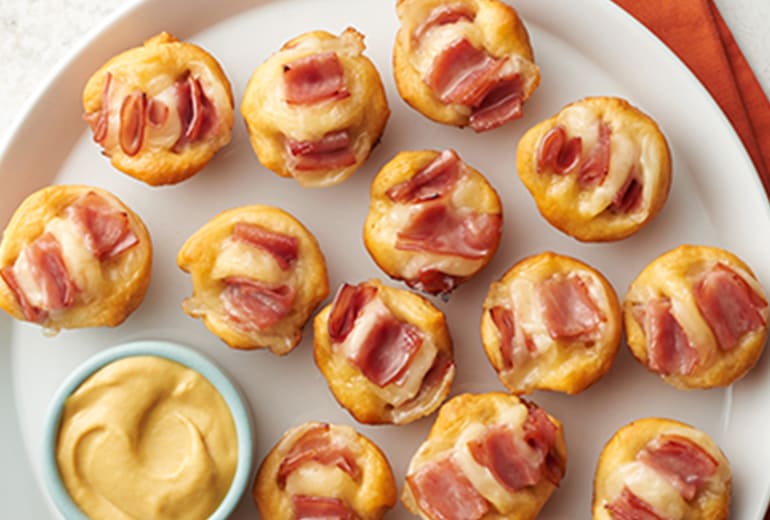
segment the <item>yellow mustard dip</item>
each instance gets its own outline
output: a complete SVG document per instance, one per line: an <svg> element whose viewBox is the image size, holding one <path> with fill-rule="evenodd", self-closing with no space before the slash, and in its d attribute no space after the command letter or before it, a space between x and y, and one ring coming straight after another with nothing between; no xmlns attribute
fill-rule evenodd
<svg viewBox="0 0 770 520"><path fill-rule="evenodd" d="M56 454L59 471L66 488L75 503L92 519L205 519L214 511L226 495L236 470L238 449L235 425L227 404L211 383L197 372L167 359L151 356L128 357L111 363L90 376L65 402L57 440Z"/></svg>

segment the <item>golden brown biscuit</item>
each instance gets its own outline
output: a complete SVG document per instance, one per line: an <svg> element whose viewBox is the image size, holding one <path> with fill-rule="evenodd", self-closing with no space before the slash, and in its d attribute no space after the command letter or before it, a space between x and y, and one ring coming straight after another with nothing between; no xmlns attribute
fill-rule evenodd
<svg viewBox="0 0 770 520"><path fill-rule="evenodd" d="M152 186L177 183L188 178L203 168L219 149L229 143L233 121L233 99L230 84L218 62L206 51L195 45L180 41L164 32L144 42L143 46L130 49L112 58L90 77L83 92L84 118L92 129L94 141L100 144L114 167Z"/></svg>
<svg viewBox="0 0 770 520"><path fill-rule="evenodd" d="M497 0L397 0L397 11L401 24L394 46L393 60L395 80L400 94L407 103L427 117L440 123L462 127L469 125L478 132L492 129L522 116L522 105L532 94L540 82L540 73L534 59L527 31L514 9L505 3Z"/></svg>
<svg viewBox="0 0 770 520"><path fill-rule="evenodd" d="M537 389L559 391L572 394L582 391L606 373L615 358L621 339L621 311L615 291L602 274L580 261L566 256L547 252L520 260L498 281L492 283L483 305L481 332L484 348L502 383L514 394L529 393Z"/></svg>
<svg viewBox="0 0 770 520"><path fill-rule="evenodd" d="M390 465L381 450L371 441L348 426L327 424L311 421L288 430L263 461L257 475L252 494L262 518L274 520L293 520L297 518L354 518L364 520L379 520L396 502L396 486Z"/></svg>
<svg viewBox="0 0 770 520"><path fill-rule="evenodd" d="M683 245L661 255L647 266L631 284L623 302L624 316L627 343L634 357L650 370L657 373L669 384L682 389L727 386L745 375L754 366L762 352L768 335L768 303L766 294L750 268L735 255L716 247Z"/></svg>
<svg viewBox="0 0 770 520"><path fill-rule="evenodd" d="M594 97L575 102L565 107L555 115L527 131L518 144L517 163L519 177L532 195L541 214L555 227L581 241L610 241L622 239L638 231L659 212L668 196L671 180L671 164L668 144L658 126L651 118L622 99L609 97Z"/></svg>
<svg viewBox="0 0 770 520"><path fill-rule="evenodd" d="M153 246L143 221L117 197L106 191L95 187L75 185L58 185L45 188L27 197L14 213L4 232L0 250L0 307L16 319L34 322L49 330L119 325L142 303L150 280Z"/></svg>
<svg viewBox="0 0 770 520"><path fill-rule="evenodd" d="M502 228L502 207L497 193L482 174L462 161L453 150L438 151L424 150L402 152L384 166L374 179L370 192L370 206L364 229L365 244L374 261L392 278L403 281L413 288L432 294L446 294L477 273L490 261L498 247Z"/></svg>
<svg viewBox="0 0 770 520"><path fill-rule="evenodd" d="M330 186L342 182L364 163L381 136L390 113L381 79L372 62L364 54L364 35L349 27L338 37L324 31L315 31L303 34L291 40L255 70L246 88L241 107L241 113L246 121L252 146L260 162L267 168L284 177L294 177L302 186L313 187Z"/></svg>
<svg viewBox="0 0 770 520"><path fill-rule="evenodd" d="M192 275L193 295L183 302L183 308L190 316L203 319L207 328L231 347L240 349L269 348L274 354L285 355L300 342L304 325L318 305L328 294L328 281L325 261L316 239L300 222L283 210L271 206L255 205L228 210L215 217L190 237L181 248L177 257L179 267Z"/></svg>
<svg viewBox="0 0 770 520"><path fill-rule="evenodd" d="M728 518L731 488L731 471L726 457L706 433L680 422L659 418L647 418L634 421L617 431L606 445L599 458L594 481L593 516L594 520L605 520L635 518L664 518L672 520L724 520Z"/></svg>
<svg viewBox="0 0 770 520"><path fill-rule="evenodd" d="M563 477L566 466L566 447L561 423L534 404L511 395L497 392L484 394L463 394L450 400L442 407L427 439L411 459L401 497L405 507L425 520L463 519L488 520L507 518L530 520L535 518Z"/></svg>
<svg viewBox="0 0 770 520"><path fill-rule="evenodd" d="M343 284L332 303L319 312L314 321L314 358L336 399L360 422L370 424L406 424L431 413L438 407L448 394L455 372L451 339L443 313L423 297L406 290L391 288L374 279L355 285Z"/></svg>

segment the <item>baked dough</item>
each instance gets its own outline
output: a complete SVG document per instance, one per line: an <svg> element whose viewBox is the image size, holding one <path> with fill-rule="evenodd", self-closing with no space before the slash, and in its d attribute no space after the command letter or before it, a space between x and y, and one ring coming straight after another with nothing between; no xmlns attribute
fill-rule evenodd
<svg viewBox="0 0 770 520"><path fill-rule="evenodd" d="M435 499L445 507L469 509L465 515L459 513L455 516L486 520L513 518L520 520L530 520L535 518L555 489L564 474L567 457L565 440L561 423L534 404L505 393L494 392L483 394L463 394L455 397L442 406L428 437L412 458L408 467L401 499L408 510L426 520L441 520L441 512L431 513L426 505L430 500L427 496L423 499L419 493L435 488ZM495 475L497 468L515 479L527 473L529 481L519 483L513 490ZM519 464L536 469L528 470L517 471ZM431 467L440 469L431 475Z"/></svg>
<svg viewBox="0 0 770 520"><path fill-rule="evenodd" d="M253 496L262 518L274 520L292 520L299 517L295 509L302 504L310 509L303 518L357 518L363 520L379 520L396 502L396 487L391 468L384 454L374 443L348 426L322 423L311 421L288 430L263 461L257 475L253 490ZM352 516L345 516L340 509ZM319 509L312 509L314 503Z"/></svg>
<svg viewBox="0 0 770 520"><path fill-rule="evenodd" d="M300 342L304 325L316 308L329 292L325 259L315 238L296 218L281 209L263 205L253 205L225 211L212 219L188 239L178 253L177 262L180 268L192 275L193 295L182 303L184 311L192 317L201 318L208 329L231 347L241 349L266 348L279 355L287 354Z"/></svg>
<svg viewBox="0 0 770 520"><path fill-rule="evenodd" d="M260 162L267 168L284 177L294 177L302 186L315 187L330 186L342 182L363 164L380 138L390 113L381 79L372 62L364 54L364 35L352 28L348 28L338 37L324 31L315 31L303 34L291 40L255 70L246 88L240 110L246 122L252 146Z"/></svg>
<svg viewBox="0 0 770 520"><path fill-rule="evenodd" d="M462 161L453 150L436 151L422 150L401 152L383 167L372 182L370 193L370 205L364 228L364 242L372 258L387 275L396 280L402 280L411 287L432 294L447 294L485 267L497 250L502 230L502 207L498 194L482 174Z"/></svg>
<svg viewBox="0 0 770 520"><path fill-rule="evenodd" d="M35 322L53 333L61 329L119 325L141 304L149 284L152 260L152 244L146 228L140 217L115 196L103 189L80 185L57 185L44 188L28 196L15 211L4 232L0 250L0 307L16 319ZM20 294L9 284L20 287Z"/></svg>
<svg viewBox="0 0 770 520"><path fill-rule="evenodd" d="M406 424L434 412L448 394L455 372L451 339L443 313L426 299L407 290L387 287L375 278L355 286L343 285L334 301L317 314L314 323L314 358L337 401L360 422L368 424ZM343 334L337 329L341 315L350 321L350 329ZM375 342L373 346L366 350L369 341Z"/></svg>
<svg viewBox="0 0 770 520"><path fill-rule="evenodd" d="M711 438L705 433L693 427L674 420L659 418L646 418L634 421L617 431L605 446L598 461L594 482L593 511L593 520L609 520L626 517L613 516L608 508L626 490L647 504L661 518L672 520L724 520L728 518L731 488L731 473L728 460ZM683 452L682 447L695 447L695 451L705 460L709 475L695 486L693 497L688 501L665 475L643 462L650 450L660 449L667 440L675 443L670 445L681 449L671 449L670 455Z"/></svg>
<svg viewBox="0 0 770 520"><path fill-rule="evenodd" d="M546 252L520 260L497 281L492 283L484 303L481 324L482 341L486 352L502 383L514 394L530 393L535 390L549 390L575 394L585 389L605 374L613 362L621 340L622 321L620 307L615 291L602 274L579 260L550 252Z"/></svg>
<svg viewBox="0 0 770 520"><path fill-rule="evenodd" d="M625 330L628 346L635 358L647 368L659 374L667 383L682 389L719 387L731 384L746 374L758 360L764 348L768 331L768 307L767 296L750 268L734 254L719 248L707 246L683 245L661 255L648 265L631 284L623 302ZM670 341L651 344L647 334L668 335Z"/></svg>
<svg viewBox="0 0 770 520"><path fill-rule="evenodd" d="M399 93L406 102L423 115L439 123L462 127L469 125L477 131L489 130L521 115L521 104L530 97L540 82L540 73L534 58L527 31L514 9L505 3L497 0L397 0L397 11L401 26L396 37L393 54L394 74ZM450 66L461 62L475 72ZM449 76L441 72L448 64Z"/></svg>
<svg viewBox="0 0 770 520"><path fill-rule="evenodd" d="M532 195L542 216L561 231L581 241L595 242L619 240L637 232L659 212L668 196L671 180L671 161L667 142L658 126L650 117L620 98L608 97L592 97L569 104L552 117L539 123L526 132L518 143L517 164L519 177Z"/></svg>
<svg viewBox="0 0 770 520"><path fill-rule="evenodd" d="M233 98L230 84L221 66L208 52L193 44L179 41L166 31L146 41L143 46L130 49L112 58L90 77L83 92L84 119L89 122L96 142L100 144L114 167L152 186L172 184L185 180L203 168L219 149L229 143L233 121Z"/></svg>

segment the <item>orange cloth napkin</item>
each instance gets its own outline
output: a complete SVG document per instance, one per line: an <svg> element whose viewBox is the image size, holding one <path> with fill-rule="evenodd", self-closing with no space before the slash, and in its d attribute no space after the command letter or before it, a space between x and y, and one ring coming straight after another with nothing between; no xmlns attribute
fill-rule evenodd
<svg viewBox="0 0 770 520"><path fill-rule="evenodd" d="M635 17L671 48L705 86L725 113L743 142L763 183L766 192L770 197L770 102L712 0L613 0Z"/></svg>

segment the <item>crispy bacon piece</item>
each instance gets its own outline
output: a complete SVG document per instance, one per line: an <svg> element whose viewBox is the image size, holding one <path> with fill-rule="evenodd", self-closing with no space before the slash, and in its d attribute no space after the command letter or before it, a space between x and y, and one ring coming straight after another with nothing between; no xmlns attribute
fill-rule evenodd
<svg viewBox="0 0 770 520"><path fill-rule="evenodd" d="M610 145L611 129L609 125L602 120L599 125L597 142L586 159L582 164L578 173L578 183L583 188L601 185L609 172L610 154Z"/></svg>
<svg viewBox="0 0 770 520"><path fill-rule="evenodd" d="M294 495L291 497L294 513L294 520L356 520L357 518L354 512L349 508L347 504L340 499L331 497L323 497L304 495Z"/></svg>
<svg viewBox="0 0 770 520"><path fill-rule="evenodd" d="M177 110L182 126L181 135L172 148L173 152L180 152L187 144L195 142L205 136L213 126L216 116L215 108L205 93L198 78L193 78L189 73L175 83L175 90L177 101Z"/></svg>
<svg viewBox="0 0 770 520"><path fill-rule="evenodd" d="M649 300L644 313L645 331L648 346L649 366L654 370L664 375L673 374L690 374L699 362L698 352L691 344L685 332L671 313L671 302L666 298Z"/></svg>
<svg viewBox="0 0 770 520"><path fill-rule="evenodd" d="M241 277L232 277L225 279L226 286L220 296L226 312L233 321L247 329L263 330L277 323L287 315L291 309L296 293L295 289L287 284L275 286L257 280Z"/></svg>
<svg viewBox="0 0 770 520"><path fill-rule="evenodd" d="M145 93L139 92L134 92L124 98L120 110L120 122L119 141L121 148L125 154L132 156L136 155L142 147L144 136L145 120L145 116L147 102Z"/></svg>
<svg viewBox="0 0 770 520"><path fill-rule="evenodd" d="M525 348L528 354L532 354L536 352L536 347L531 337L520 327L516 327L515 315L513 310L501 306L497 306L490 309L490 317L500 333L500 348L503 365L504 370L512 370L516 364L515 359L521 355L521 347Z"/></svg>
<svg viewBox="0 0 770 520"><path fill-rule="evenodd" d="M697 306L717 339L720 349L728 351L737 347L742 337L748 333L763 327L767 321L760 311L769 304L765 299L754 291L744 279L724 264L718 263L703 274L693 287L693 293Z"/></svg>
<svg viewBox="0 0 770 520"><path fill-rule="evenodd" d="M423 343L423 335L421 331L411 324L401 321L390 315L379 318L368 334L350 358L351 362L360 369L365 376L376 385L382 387L393 383L397 384L402 383L405 379L409 365Z"/></svg>
<svg viewBox="0 0 770 520"><path fill-rule="evenodd" d="M113 206L105 199L93 191L89 191L65 210L67 215L80 225L83 231L85 244L95 257L101 261L108 260L115 257L139 243L138 237L131 230L127 213Z"/></svg>
<svg viewBox="0 0 770 520"><path fill-rule="evenodd" d="M295 159L294 168L299 171L327 170L351 166L356 163L356 157L351 145L350 137L346 129L325 134L319 141L297 141L290 138L285 139L290 153Z"/></svg>
<svg viewBox="0 0 770 520"><path fill-rule="evenodd" d="M418 203L442 198L452 191L461 174L461 162L455 150L448 149L441 152L439 156L408 179L389 188L386 194L391 201L402 203Z"/></svg>
<svg viewBox="0 0 770 520"><path fill-rule="evenodd" d="M298 257L298 237L283 234L268 229L257 224L243 222L239 222L234 225L233 234L233 238L265 251L271 255L279 265L281 269L285 271L289 269Z"/></svg>
<svg viewBox="0 0 770 520"><path fill-rule="evenodd" d="M565 462L556 451L555 446L558 430L543 409L527 401L523 401L529 411L523 427L525 442L543 458L542 468L544 477L557 487L565 474Z"/></svg>
<svg viewBox="0 0 770 520"><path fill-rule="evenodd" d="M569 276L555 275L536 284L537 300L550 336L557 340L565 340L588 339L606 319L591 297L585 284L579 276Z"/></svg>
<svg viewBox="0 0 770 520"><path fill-rule="evenodd" d="M656 513L652 506L637 496L626 487L624 487L622 492L613 502L609 503L604 506L614 520L666 520L665 518Z"/></svg>
<svg viewBox="0 0 770 520"><path fill-rule="evenodd" d="M403 280L409 287L435 295L442 294L447 294L452 291L466 279L465 277L455 276L444 273L436 269L422 269L415 278Z"/></svg>
<svg viewBox="0 0 770 520"><path fill-rule="evenodd" d="M678 435L670 435L664 434L654 439L638 453L637 458L642 462L653 469L670 482L680 493L685 500L691 501L702 487L706 480L717 472L718 461L699 445L688 438Z"/></svg>
<svg viewBox="0 0 770 520"><path fill-rule="evenodd" d="M406 477L406 481L420 509L432 519L443 520L480 520L489 510L490 506L486 499L480 494L455 462L449 457L445 457L428 462L419 467L416 472Z"/></svg>
<svg viewBox="0 0 770 520"><path fill-rule="evenodd" d="M631 167L626 180L613 198L610 208L613 212L624 214L630 213L640 208L642 201L643 186L637 175L637 167L635 163Z"/></svg>
<svg viewBox="0 0 770 520"><path fill-rule="evenodd" d="M432 10L426 20L415 29L412 35L413 41L418 44L426 33L434 27L453 24L462 21L467 21L472 22L475 18L475 12L469 7L461 2L456 4L441 5Z"/></svg>
<svg viewBox="0 0 770 520"><path fill-rule="evenodd" d="M517 74L509 77L497 77L494 83L487 91L482 100L474 109L470 117L469 122L472 129L477 132L487 131L501 126L509 121L520 118L523 114L523 87L521 76Z"/></svg>
<svg viewBox="0 0 770 520"><path fill-rule="evenodd" d="M109 93L112 82L112 76L110 72L106 72L102 95L101 105L98 111L89 113L83 115L84 120L88 123L92 131L94 141L101 144L107 136L109 127Z"/></svg>
<svg viewBox="0 0 770 520"><path fill-rule="evenodd" d="M36 323L41 323L47 318L48 314L47 312L34 306L30 303L15 277L13 266L8 266L0 269L0 275L14 295L21 308L25 320Z"/></svg>
<svg viewBox="0 0 770 520"><path fill-rule="evenodd" d="M354 286L345 283L339 289L332 303L328 323L328 331L332 341L340 343L344 341L352 329L356 320L365 305L374 298L377 292L377 288L366 284L361 284Z"/></svg>
<svg viewBox="0 0 770 520"><path fill-rule="evenodd" d="M328 100L344 99L350 95L346 87L343 67L336 52L328 51L304 57L284 65L283 73L286 95L286 100L288 104L304 105L313 104Z"/></svg>
<svg viewBox="0 0 770 520"><path fill-rule="evenodd" d="M413 214L407 224L397 235L396 248L408 251L425 251L433 253L456 256L469 259L481 259L495 250L500 237L503 218L498 214L471 212L462 216L458 211L440 200L425 203L421 209Z"/></svg>
<svg viewBox="0 0 770 520"><path fill-rule="evenodd" d="M582 152L582 139L578 136L567 140L567 135L566 128L562 125L557 125L545 134L540 143L537 153L537 172L541 173L549 168L558 174L565 174L569 172L580 164Z"/></svg>
<svg viewBox="0 0 770 520"><path fill-rule="evenodd" d="M331 432L329 424L319 424L308 429L293 445L279 467L277 474L277 483L282 490L285 486L288 476L297 469L306 463L312 461L325 466L335 466L349 475L354 480L358 481L361 477L361 470L356 461L355 455L348 446L335 439Z"/></svg>

